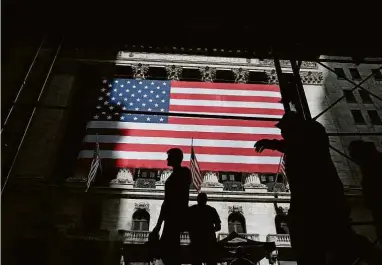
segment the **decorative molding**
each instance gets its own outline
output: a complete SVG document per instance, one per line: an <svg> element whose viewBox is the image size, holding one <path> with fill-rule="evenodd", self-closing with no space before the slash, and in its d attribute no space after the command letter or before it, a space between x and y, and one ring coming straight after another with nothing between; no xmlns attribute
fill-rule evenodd
<svg viewBox="0 0 382 265"><path fill-rule="evenodd" d="M163 170L160 175L160 180L156 183L160 184L164 184L168 178L172 173L172 170L166 169L167 170Z"/></svg>
<svg viewBox="0 0 382 265"><path fill-rule="evenodd" d="M275 69L271 69L273 70L266 70L265 72L268 78L268 84L278 84L278 79L277 74Z"/></svg>
<svg viewBox="0 0 382 265"><path fill-rule="evenodd" d="M228 210L229 214L237 212L242 214L244 213L243 210L242 206L234 205L233 206L229 206Z"/></svg>
<svg viewBox="0 0 382 265"><path fill-rule="evenodd" d="M235 76L235 83L246 83L248 82L249 72L250 71L240 68L236 69L232 69L233 72Z"/></svg>
<svg viewBox="0 0 382 265"><path fill-rule="evenodd" d="M134 211L135 209L135 211L140 209L141 210L146 210L149 214L150 210L150 206L149 203L145 202L141 202L139 203L135 203Z"/></svg>
<svg viewBox="0 0 382 265"><path fill-rule="evenodd" d="M267 189L267 185L261 183L260 180L259 175L256 173L251 173L247 175L245 181L244 188L262 188Z"/></svg>
<svg viewBox="0 0 382 265"><path fill-rule="evenodd" d="M323 73L321 72L316 72L306 71L302 71L304 72L300 72L300 74L301 80L303 84L307 84L322 85L323 83Z"/></svg>
<svg viewBox="0 0 382 265"><path fill-rule="evenodd" d="M112 180L110 183L115 184L123 184L134 183L133 177L133 173L127 168L124 168L120 169L117 175L117 178Z"/></svg>
<svg viewBox="0 0 382 265"><path fill-rule="evenodd" d="M171 80L179 81L183 70L183 68L178 66L172 65L170 66L166 66L165 68L167 73L167 77L170 81Z"/></svg>
<svg viewBox="0 0 382 265"><path fill-rule="evenodd" d="M146 79L147 71L148 73L149 67L146 65L144 65L140 63L139 63L135 65L132 65L133 75L134 73L133 77L136 79Z"/></svg>
<svg viewBox="0 0 382 265"><path fill-rule="evenodd" d="M300 69L318 69L318 65L316 62L306 61L302 61ZM272 59L265 59L259 61L260 65L264 66L268 66L273 67L274 65L274 60ZM288 60L280 60L280 66L283 68L290 68L291 66L290 61Z"/></svg>
<svg viewBox="0 0 382 265"><path fill-rule="evenodd" d="M201 80L205 82L213 82L216 76L216 68L212 68L208 66L207 66L199 69L202 76L201 75Z"/></svg>

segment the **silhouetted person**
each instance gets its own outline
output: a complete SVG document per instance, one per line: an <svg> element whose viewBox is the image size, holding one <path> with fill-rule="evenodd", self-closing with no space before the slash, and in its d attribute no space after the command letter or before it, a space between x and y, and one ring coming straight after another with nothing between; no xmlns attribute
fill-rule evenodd
<svg viewBox="0 0 382 265"><path fill-rule="evenodd" d="M232 265L254 265L256 264L246 258L247 254L246 256L245 252L242 247L238 247L235 254L235 259L229 264Z"/></svg>
<svg viewBox="0 0 382 265"><path fill-rule="evenodd" d="M382 243L382 172L382 153L377 150L375 146L372 142L367 142L359 140L351 142L349 149L349 155L353 158L355 163L358 164L362 172L363 177L362 182L362 187L365 201L372 214L374 220L378 239L381 245Z"/></svg>
<svg viewBox="0 0 382 265"><path fill-rule="evenodd" d="M167 152L168 156L167 160L169 166L173 167L173 172L165 183L165 195L156 227L153 230L154 233L158 233L164 220L164 226L161 238L160 237L161 255L162 260L165 265L174 264L181 264L180 245L180 233L186 230L187 217L189 200L189 192L191 181L191 171L186 167L182 167L181 165L183 158L183 154L181 150L177 148L173 148Z"/></svg>
<svg viewBox="0 0 382 265"><path fill-rule="evenodd" d="M207 205L207 195L204 193L200 193L197 197L198 204L191 206L189 210L190 222L190 234L193 263L195 265L200 264L203 262L207 262L207 264L216 264L216 244L217 242L215 232L220 231L221 227L221 221L217 212L215 208Z"/></svg>
<svg viewBox="0 0 382 265"><path fill-rule="evenodd" d="M307 264L311 265L315 264L320 265L325 264L326 251L331 247L328 243L327 238L333 238L333 234L349 234L350 224L348 216L349 210L345 203L343 192L343 187L331 158L329 150L329 141L324 127L316 121L306 121L295 112L287 112L276 126L281 129L282 140L261 140L255 143L256 152L261 152L265 149L277 150L285 154L285 168L290 187L291 195L290 209L288 215L288 224L292 247L299 265Z"/></svg>

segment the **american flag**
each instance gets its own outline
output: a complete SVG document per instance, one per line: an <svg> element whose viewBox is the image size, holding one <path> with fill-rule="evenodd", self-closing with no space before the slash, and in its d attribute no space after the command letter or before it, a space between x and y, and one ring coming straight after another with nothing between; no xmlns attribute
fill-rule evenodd
<svg viewBox="0 0 382 265"><path fill-rule="evenodd" d="M199 191L200 191L203 180L201 172L197 161L193 147L192 145L191 148L191 154L190 167L192 178L193 183L196 190Z"/></svg>
<svg viewBox="0 0 382 265"><path fill-rule="evenodd" d="M97 132L101 149L100 153L104 164L106 159L116 167L147 168L159 169L166 168L166 151L171 148L178 147L184 152L184 160L188 166L191 157L189 143L193 137L193 146L198 155L198 161L201 168L206 171L257 172L278 173L280 152L267 150L260 154L256 153L253 147L255 141L264 138L281 139L280 132L273 121L264 121L168 116L127 113L125 111L136 111L174 113L205 114L227 116L264 117L281 118L284 112L283 107L280 102L281 97L278 86L274 85L194 82L158 80L112 79L103 81L99 94L93 118L88 124L83 149L79 155L80 160L88 163L92 156L91 146L96 140Z"/></svg>
<svg viewBox="0 0 382 265"><path fill-rule="evenodd" d="M283 155L281 159L280 170L281 174L284 176L286 176L285 167L285 155Z"/></svg>
<svg viewBox="0 0 382 265"><path fill-rule="evenodd" d="M101 166L100 152L99 148L99 144L97 140L96 141L96 146L94 150L94 152L93 159L91 163L89 172L87 180L87 186L86 191L90 188L91 184L94 180L97 174L97 173Z"/></svg>

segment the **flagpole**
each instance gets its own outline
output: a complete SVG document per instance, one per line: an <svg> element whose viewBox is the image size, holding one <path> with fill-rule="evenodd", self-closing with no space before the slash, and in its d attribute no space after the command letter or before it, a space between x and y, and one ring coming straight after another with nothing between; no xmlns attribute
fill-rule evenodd
<svg viewBox="0 0 382 265"><path fill-rule="evenodd" d="M283 162L283 158L284 156L283 154L280 158L280 160L277 172L273 186L272 191L274 191L276 183L277 183L278 177L280 173L281 163Z"/></svg>

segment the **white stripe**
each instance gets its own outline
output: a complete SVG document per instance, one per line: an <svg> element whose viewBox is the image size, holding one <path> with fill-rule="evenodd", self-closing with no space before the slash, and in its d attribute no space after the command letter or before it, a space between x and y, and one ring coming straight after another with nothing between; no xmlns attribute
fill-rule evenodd
<svg viewBox="0 0 382 265"><path fill-rule="evenodd" d="M194 94L215 95L222 95L243 96L255 96L272 97L281 98L281 94L279 92L271 91L249 90L235 90L219 89L215 89L193 88L187 88L171 87L171 93L178 94Z"/></svg>
<svg viewBox="0 0 382 265"><path fill-rule="evenodd" d="M187 146L191 143L189 138L180 138L158 137L147 137L129 136L107 135L98 135L98 141L102 143L131 144L143 144L164 145ZM192 141L194 146L216 147L241 148L253 148L256 141L250 141L228 140L200 139L196 138ZM96 135L86 135L84 141L87 142L92 142L96 141Z"/></svg>
<svg viewBox="0 0 382 265"><path fill-rule="evenodd" d="M191 106L215 107L222 107L245 108L255 108L272 109L276 109L283 110L284 109L283 105L279 103L257 102L232 101L225 101L205 100L201 100L181 99L170 99L170 105Z"/></svg>
<svg viewBox="0 0 382 265"><path fill-rule="evenodd" d="M176 113L180 113L197 114L212 115L231 116L236 116L251 117L255 117L270 118L281 119L282 115L277 115L259 114L249 114L231 113L223 113L201 112L183 111L176 111ZM238 128L237 126L236 128Z"/></svg>
<svg viewBox="0 0 382 265"><path fill-rule="evenodd" d="M168 124L146 123L132 123L128 122L108 121L92 121L88 123L88 128L93 128L124 129L154 130L167 131L178 131L205 132L232 133L257 134L268 134L279 135L281 131L277 128L268 127L258 127L226 126L213 126L199 125L177 124Z"/></svg>
<svg viewBox="0 0 382 265"><path fill-rule="evenodd" d="M246 156L224 155L215 155L199 154L197 159L201 162L224 163L233 163L256 164L270 164L275 165L279 164L279 156ZM154 160L165 161L167 158L167 154L162 152L142 152L118 151L102 150L101 153L104 158L115 159L126 159L149 160ZM92 150L82 150L79 155L80 158L92 158ZM190 161L190 154L184 154L184 161Z"/></svg>

